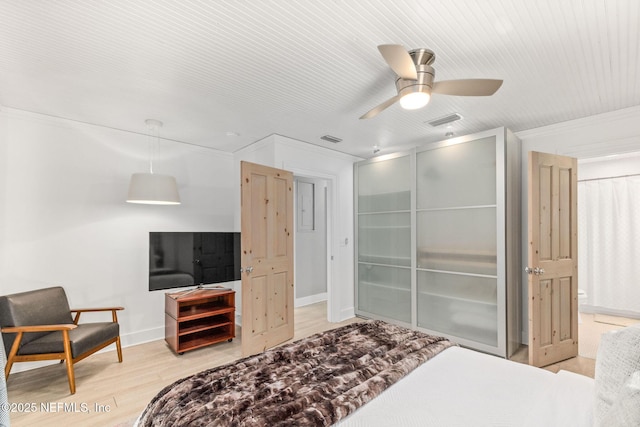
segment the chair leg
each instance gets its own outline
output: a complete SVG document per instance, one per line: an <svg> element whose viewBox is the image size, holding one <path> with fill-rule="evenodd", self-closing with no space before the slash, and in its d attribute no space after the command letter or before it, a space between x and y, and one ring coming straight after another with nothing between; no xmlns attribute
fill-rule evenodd
<svg viewBox="0 0 640 427"><path fill-rule="evenodd" d="M66 359L67 371L70 390L70 394L75 394L76 389L75 388L75 378L73 365L73 361L70 359Z"/></svg>
<svg viewBox="0 0 640 427"><path fill-rule="evenodd" d="M118 358L119 362L122 363L123 359L122 354L121 343L119 335L116 339L116 343Z"/></svg>
<svg viewBox="0 0 640 427"><path fill-rule="evenodd" d="M7 356L7 360L5 366L5 380L7 380L11 369L14 362L14 358L17 353L23 336L23 332L19 332L14 340L11 350Z"/></svg>
<svg viewBox="0 0 640 427"><path fill-rule="evenodd" d="M13 361L9 359L6 363L4 371L5 377L5 381L8 379L9 373L11 369L13 362Z"/></svg>
<svg viewBox="0 0 640 427"><path fill-rule="evenodd" d="M63 330L63 335L65 355L67 368L67 372L70 390L70 394L75 394L76 389L75 384L75 378L73 365L73 361L70 342L68 332L67 330Z"/></svg>
<svg viewBox="0 0 640 427"><path fill-rule="evenodd" d="M13 364L13 357L8 357L5 367L4 371L5 377L5 381L8 380L8 377Z"/></svg>

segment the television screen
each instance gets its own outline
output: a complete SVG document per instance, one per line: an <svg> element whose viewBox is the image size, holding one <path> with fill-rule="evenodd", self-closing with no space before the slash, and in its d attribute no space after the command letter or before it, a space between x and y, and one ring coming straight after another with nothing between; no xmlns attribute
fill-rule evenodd
<svg viewBox="0 0 640 427"><path fill-rule="evenodd" d="M236 232L149 232L149 291L225 282L240 280L240 233Z"/></svg>

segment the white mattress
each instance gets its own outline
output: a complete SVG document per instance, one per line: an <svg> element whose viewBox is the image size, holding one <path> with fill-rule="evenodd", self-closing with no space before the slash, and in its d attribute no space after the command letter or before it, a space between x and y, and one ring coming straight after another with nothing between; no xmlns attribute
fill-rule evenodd
<svg viewBox="0 0 640 427"><path fill-rule="evenodd" d="M336 425L340 427L357 427L390 426L399 427L454 426L593 426L593 379L566 371L555 373L455 346L444 351L386 390L379 396Z"/></svg>

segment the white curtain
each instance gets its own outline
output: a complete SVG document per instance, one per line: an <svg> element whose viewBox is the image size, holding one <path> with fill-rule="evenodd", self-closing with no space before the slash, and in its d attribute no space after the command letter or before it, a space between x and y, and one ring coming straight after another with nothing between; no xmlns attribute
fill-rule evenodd
<svg viewBox="0 0 640 427"><path fill-rule="evenodd" d="M578 182L578 242L579 287L587 292L588 297L586 306L588 311L627 316L640 317L640 176L631 176Z"/></svg>

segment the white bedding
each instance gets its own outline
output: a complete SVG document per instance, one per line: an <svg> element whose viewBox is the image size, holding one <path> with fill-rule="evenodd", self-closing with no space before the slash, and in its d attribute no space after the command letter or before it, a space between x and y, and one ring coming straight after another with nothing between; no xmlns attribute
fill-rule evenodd
<svg viewBox="0 0 640 427"><path fill-rule="evenodd" d="M566 371L552 372L458 347L452 347L444 351L386 390L379 396L336 425L340 427L361 427L384 426L405 427L448 426L547 426L593 426L594 386L593 379Z"/></svg>

